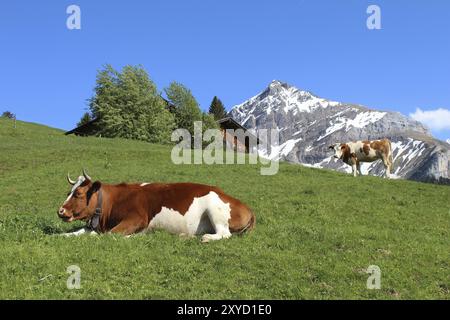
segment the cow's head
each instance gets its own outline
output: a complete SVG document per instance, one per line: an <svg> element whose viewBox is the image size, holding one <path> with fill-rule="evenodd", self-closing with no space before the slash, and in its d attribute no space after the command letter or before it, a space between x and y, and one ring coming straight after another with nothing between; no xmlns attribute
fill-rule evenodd
<svg viewBox="0 0 450 320"><path fill-rule="evenodd" d="M72 186L67 198L58 211L58 216L66 222L69 222L77 220L85 220L91 218L95 212L97 201L97 197L96 195L101 186L101 182L92 182L92 180L83 169L83 175L79 177L76 181L70 179L69 174L67 177L68 181Z"/></svg>
<svg viewBox="0 0 450 320"><path fill-rule="evenodd" d="M344 154L345 151L348 146L347 145L347 144L340 143L336 143L336 144L329 146L329 150L330 149L334 151L334 158L341 159L343 158Z"/></svg>

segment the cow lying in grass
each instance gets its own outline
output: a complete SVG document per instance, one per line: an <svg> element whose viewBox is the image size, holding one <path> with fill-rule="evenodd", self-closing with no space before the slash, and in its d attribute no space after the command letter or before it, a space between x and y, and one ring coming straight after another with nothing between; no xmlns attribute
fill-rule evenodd
<svg viewBox="0 0 450 320"><path fill-rule="evenodd" d="M255 217L250 208L238 200L226 194L217 187L191 183L181 183L165 184L161 183L125 184L112 185L95 182L83 171L83 175L74 181L67 177L72 187L66 200L58 211L58 217L67 222L78 220L83 220L87 222L87 226L81 230L65 235L79 235L85 233L93 234L110 232L129 235L144 231L156 229L162 229L174 234L189 236L202 235L202 242L222 239L231 237L232 233L242 233L253 228L255 224Z"/></svg>
<svg viewBox="0 0 450 320"><path fill-rule="evenodd" d="M389 179L393 164L391 143L387 138L382 140L366 141L362 141L343 143L337 143L329 147L331 149L335 151L334 157L340 159L345 163L351 166L353 174L356 178L358 172L361 176L362 175L360 166L361 162L372 162L381 159L383 162L385 169L385 176Z"/></svg>

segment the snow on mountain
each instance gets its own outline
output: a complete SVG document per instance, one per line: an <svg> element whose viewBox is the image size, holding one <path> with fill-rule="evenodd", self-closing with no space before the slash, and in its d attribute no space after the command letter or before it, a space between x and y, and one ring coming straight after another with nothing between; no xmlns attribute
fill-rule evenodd
<svg viewBox="0 0 450 320"><path fill-rule="evenodd" d="M253 97L241 104L233 107L233 112L242 115L248 115L243 122L249 119L256 110L254 109L249 110L249 106L262 106L262 107L267 115L279 111L282 109L285 113L292 112L296 114L300 112L311 112L318 108L326 108L330 106L335 106L339 104L338 102L330 101L316 97L312 93L298 89L276 80L274 80L265 91Z"/></svg>
<svg viewBox="0 0 450 320"><path fill-rule="evenodd" d="M319 137L316 141L319 141L333 133L344 128L347 133L352 127L359 128L363 128L369 124L374 123L378 121L387 114L384 112L378 112L368 111L366 112L358 113L354 119L350 119L345 117L334 117L335 119L334 121L330 121L330 126L326 130L325 135Z"/></svg>
<svg viewBox="0 0 450 320"><path fill-rule="evenodd" d="M394 173L396 177L420 180L436 180L449 177L449 163L450 153L448 145L432 137L430 132L420 123L397 112L380 111L353 104L342 103L321 98L311 93L274 79L265 90L248 100L232 108L230 115L244 126L255 133L262 129L277 130L280 139L279 143L270 143L266 149L262 148L261 156L271 159L280 159L317 168L329 168L345 172L350 172L351 168L333 157L329 150L328 146L337 142L378 139L386 137L391 139L394 153ZM382 175L384 170L383 165L379 162L364 164L362 168L363 173Z"/></svg>
<svg viewBox="0 0 450 320"><path fill-rule="evenodd" d="M271 150L263 149L261 150L260 155L261 156L267 159L272 160L279 160L283 157L288 155L292 150L297 142L301 141L301 138L297 139L292 139L288 140L282 144L277 146L272 146Z"/></svg>

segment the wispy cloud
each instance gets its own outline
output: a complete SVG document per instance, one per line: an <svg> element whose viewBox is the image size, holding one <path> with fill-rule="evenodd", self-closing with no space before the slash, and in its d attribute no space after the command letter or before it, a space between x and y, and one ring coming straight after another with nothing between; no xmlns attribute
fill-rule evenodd
<svg viewBox="0 0 450 320"><path fill-rule="evenodd" d="M418 107L414 113L410 113L410 117L428 126L430 129L438 131L445 130L450 130L450 110L445 109L441 108L434 110L430 110L424 111L419 108Z"/></svg>

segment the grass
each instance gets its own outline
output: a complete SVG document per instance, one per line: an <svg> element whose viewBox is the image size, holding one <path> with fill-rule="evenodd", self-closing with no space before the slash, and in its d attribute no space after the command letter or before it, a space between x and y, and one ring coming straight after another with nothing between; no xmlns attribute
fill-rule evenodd
<svg viewBox="0 0 450 320"><path fill-rule="evenodd" d="M34 124L18 122L15 130L11 121L0 119L0 299L280 299L450 299L450 187L365 176L357 178L334 172L281 163L278 175L261 177L258 165L173 165L170 159L170 147L117 139L66 137L61 131ZM65 224L57 218L56 211L63 201L69 188L64 176L69 170L74 177L84 166L94 178L107 183L163 181L167 182L190 181L216 185L250 205L257 216L257 228L250 234L204 245L197 239L182 239L164 232L136 236L128 239L115 235L87 236L64 238L57 235L83 225ZM381 290L367 290L366 285L368 275L364 272L371 264L381 267ZM66 286L67 277L66 268L74 264L81 268L81 290L69 290Z"/></svg>

